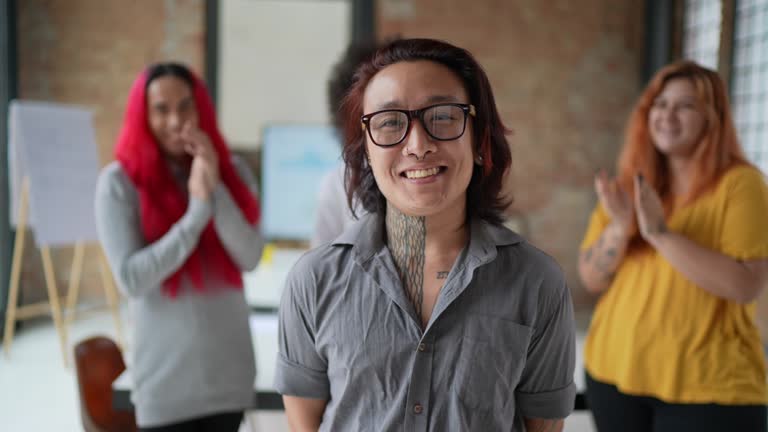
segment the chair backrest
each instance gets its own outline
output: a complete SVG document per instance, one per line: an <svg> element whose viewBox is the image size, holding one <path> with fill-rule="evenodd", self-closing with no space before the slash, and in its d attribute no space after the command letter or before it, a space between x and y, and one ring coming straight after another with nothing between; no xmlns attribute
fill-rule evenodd
<svg viewBox="0 0 768 432"><path fill-rule="evenodd" d="M75 347L75 362L81 405L81 410L83 425L86 431L111 432L136 431L135 417L132 412L115 411L112 405L112 383L126 368L119 347L110 339L106 337L93 337L78 343Z"/></svg>

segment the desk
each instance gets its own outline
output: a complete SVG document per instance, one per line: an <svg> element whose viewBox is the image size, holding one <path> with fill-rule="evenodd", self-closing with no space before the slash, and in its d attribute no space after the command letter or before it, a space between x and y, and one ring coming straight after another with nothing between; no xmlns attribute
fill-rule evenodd
<svg viewBox="0 0 768 432"><path fill-rule="evenodd" d="M243 274L244 293L247 303L252 310L261 311L276 310L279 306L284 283L288 273L295 263L307 250L301 249L287 249L277 248L267 245L261 261L255 270Z"/></svg>

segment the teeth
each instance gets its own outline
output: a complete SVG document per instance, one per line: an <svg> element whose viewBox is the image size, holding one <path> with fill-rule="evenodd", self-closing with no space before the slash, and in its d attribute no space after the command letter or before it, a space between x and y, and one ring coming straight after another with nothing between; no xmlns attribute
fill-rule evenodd
<svg viewBox="0 0 768 432"><path fill-rule="evenodd" d="M423 178L435 175L440 171L439 166L434 168L428 169L406 171L405 173L406 177L410 179L414 179Z"/></svg>

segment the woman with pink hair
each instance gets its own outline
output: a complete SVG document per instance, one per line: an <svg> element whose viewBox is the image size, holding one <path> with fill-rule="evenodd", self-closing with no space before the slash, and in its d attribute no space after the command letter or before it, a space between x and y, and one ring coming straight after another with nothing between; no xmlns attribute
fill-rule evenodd
<svg viewBox="0 0 768 432"><path fill-rule="evenodd" d="M137 422L142 431L194 430L199 431L237 431L245 409L253 405L255 364L241 273L258 265L263 245L258 229L259 211L255 183L246 166L232 158L217 127L213 105L203 83L184 66L173 62L153 65L139 75L130 92L123 127L116 148L116 161L105 167L99 178L96 196L97 231L121 291L130 298L134 323L131 371L133 382L132 400L136 408Z"/></svg>

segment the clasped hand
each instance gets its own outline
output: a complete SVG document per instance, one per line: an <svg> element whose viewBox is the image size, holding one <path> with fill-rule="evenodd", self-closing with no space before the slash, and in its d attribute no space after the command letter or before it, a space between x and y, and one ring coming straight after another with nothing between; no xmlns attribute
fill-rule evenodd
<svg viewBox="0 0 768 432"><path fill-rule="evenodd" d="M189 155L193 157L188 183L188 188L190 196L206 201L209 200L220 180L218 155L209 138L206 134L191 123L187 123L182 129L181 136L185 143L185 150Z"/></svg>
<svg viewBox="0 0 768 432"><path fill-rule="evenodd" d="M600 171L595 179L595 188L600 202L615 226L623 235L628 236L631 231L633 223L636 219L639 231L642 237L653 246L659 235L667 231L663 204L660 197L653 187L646 182L641 174L634 175L634 200L619 185L616 179L609 177L605 171Z"/></svg>

